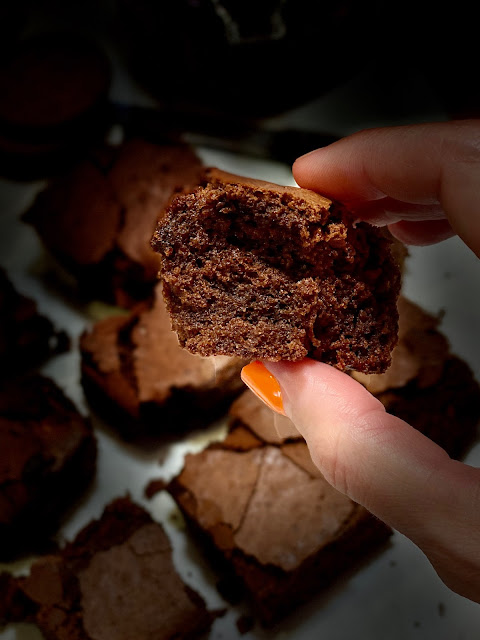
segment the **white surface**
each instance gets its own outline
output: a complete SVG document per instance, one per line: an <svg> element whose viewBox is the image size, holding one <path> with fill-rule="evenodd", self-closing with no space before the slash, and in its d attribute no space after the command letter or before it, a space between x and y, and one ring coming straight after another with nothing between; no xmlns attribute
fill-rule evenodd
<svg viewBox="0 0 480 640"><path fill-rule="evenodd" d="M243 609L230 609L224 617L216 621L210 635L210 640L271 640L311 640L315 638L342 640L354 637L358 640L387 639L478 640L480 625L480 607L450 592L440 581L423 554L401 535L395 533L391 547L353 577L330 594L318 596L274 630L267 632L258 627L241 637L235 623ZM98 424L99 456L97 477L94 489L65 525L61 535L69 539L93 517L98 517L107 501L128 492L164 524L173 544L175 562L184 579L200 592L211 607L225 606L214 587L214 577L187 537L172 500L166 495L160 494L150 501L143 500L143 490L149 478L161 476L168 478L180 470L185 452L202 449L210 438L219 437L224 428L220 423L207 432L192 434L179 442L146 452L123 443ZM42 184L21 185L3 181L0 185L0 260L19 289L37 300L40 308L70 333L73 339L72 351L49 362L44 368L85 413L87 408L79 382L79 357L75 339L91 321L86 309L75 308L48 288L42 274L42 249L33 230L19 221L19 216ZM431 248L411 249L403 291L412 299L431 311L445 310L443 329L451 341L454 351L466 360L480 378L480 354L477 349L476 329L480 324L480 304L473 292L480 290L480 269L476 258L459 240L452 239ZM201 155L206 162L234 172L253 175L282 183L293 183L289 167L201 149ZM0 633L0 640L33 640L40 635L27 625L11 626ZM474 449L467 460L477 466L480 462L480 446ZM25 570L25 563L9 567L15 571Z"/></svg>

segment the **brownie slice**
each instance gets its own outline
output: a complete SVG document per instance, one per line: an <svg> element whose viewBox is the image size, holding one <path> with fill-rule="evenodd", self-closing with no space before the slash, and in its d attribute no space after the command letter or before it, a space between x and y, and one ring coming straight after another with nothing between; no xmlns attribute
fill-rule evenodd
<svg viewBox="0 0 480 640"><path fill-rule="evenodd" d="M194 427L204 426L224 413L231 402L244 388L240 378L240 371L245 362L239 359L226 357L204 358L190 354L179 346L176 335L172 330L161 292L161 286L157 285L153 299L138 306L129 316L109 317L97 323L80 337L82 383L89 401L123 436L133 438L145 435L160 435L169 432L179 433Z"/></svg>
<svg viewBox="0 0 480 640"><path fill-rule="evenodd" d="M162 526L153 520L147 512L128 498L120 498L107 505L100 519L92 521L62 551L34 562L28 577L16 578L16 608L5 613L3 620L13 622L23 620L34 622L48 640L148 640L191 640L202 637L208 630L217 614L207 610L203 599L180 578L173 564L171 546ZM12 579L9 584L5 579L12 600ZM19 606L20 595L24 598Z"/></svg>
<svg viewBox="0 0 480 640"><path fill-rule="evenodd" d="M40 193L31 207L23 216L24 221L33 226L46 247L62 265L78 279L81 294L91 299L97 297L119 305L129 307L148 296L156 281L159 264L158 257L150 247L150 240L158 219L166 203L176 190L197 184L203 166L190 146L182 144L157 145L138 139L130 139L118 147L106 147L93 152L70 171L54 180Z"/></svg>
<svg viewBox="0 0 480 640"><path fill-rule="evenodd" d="M45 359L66 350L69 345L69 340L65 332L57 330L49 319L38 312L36 302L32 299L19 293L13 285L4 269L0 268L0 358L3 365L0 374L0 378L31 369L41 364Z"/></svg>
<svg viewBox="0 0 480 640"><path fill-rule="evenodd" d="M96 442L90 422L83 417L72 403L52 380L39 375L30 376L1 384L0 393L0 559L9 560L20 554L37 550L46 544L49 536L53 534L68 511L86 490L94 477L96 462Z"/></svg>
<svg viewBox="0 0 480 640"><path fill-rule="evenodd" d="M252 602L255 613L265 626L272 625L320 590L329 586L347 569L352 570L374 550L378 549L390 536L391 530L362 507L332 488L313 465L306 444L300 441L277 446L265 443L242 427L236 427L224 443L215 443L200 453L187 455L182 472L169 483L168 489L193 529L205 544L215 566L226 571L229 582L238 580Z"/></svg>
<svg viewBox="0 0 480 640"><path fill-rule="evenodd" d="M400 285L400 269L390 250L390 242L382 231L366 223L355 223L352 215L341 205L309 191L236 176L213 169L208 171L202 185L190 193L179 194L171 203L157 225L151 244L161 257L160 273L170 314L181 345L193 353L235 355L250 359L279 360L299 360L307 355L344 369L353 369L364 372L384 372L390 363L390 355L397 339L397 315L396 302Z"/></svg>

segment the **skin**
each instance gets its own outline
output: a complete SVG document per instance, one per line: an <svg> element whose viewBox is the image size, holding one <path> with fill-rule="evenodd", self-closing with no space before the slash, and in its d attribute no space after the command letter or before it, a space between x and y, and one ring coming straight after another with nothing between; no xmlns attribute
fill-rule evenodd
<svg viewBox="0 0 480 640"><path fill-rule="evenodd" d="M325 364L307 359L298 363L264 363L280 384L285 412L293 421L306 440L314 462L330 483L409 538L422 549L445 584L454 591L476 602L480 602L480 470L449 458L446 452L405 422L386 413L381 403L349 376ZM361 219L388 226L392 233L407 244L424 245L440 241L456 234L480 257L480 119L367 130L360 132L299 158L292 167L298 186L312 189L348 204Z"/></svg>

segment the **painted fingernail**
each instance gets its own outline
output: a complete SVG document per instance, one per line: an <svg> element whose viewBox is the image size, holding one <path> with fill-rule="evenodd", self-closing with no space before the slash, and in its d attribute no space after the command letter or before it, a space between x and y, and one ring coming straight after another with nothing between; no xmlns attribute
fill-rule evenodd
<svg viewBox="0 0 480 640"><path fill-rule="evenodd" d="M255 361L242 368L241 377L244 383L270 408L274 411L282 415L286 415L284 411L280 387L276 379L265 367L260 361Z"/></svg>

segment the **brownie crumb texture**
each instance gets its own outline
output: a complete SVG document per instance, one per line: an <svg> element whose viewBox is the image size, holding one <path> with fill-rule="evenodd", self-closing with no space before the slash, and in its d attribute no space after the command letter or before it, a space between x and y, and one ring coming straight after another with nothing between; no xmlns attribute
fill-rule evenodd
<svg viewBox="0 0 480 640"><path fill-rule="evenodd" d="M390 250L390 242L382 231L366 223L354 223L352 216L343 206L310 191L243 178L212 169L207 172L204 184L193 191L175 197L159 222L151 243L161 258L160 274L169 311L181 344L192 353L234 355L249 359L280 360L299 360L307 356L332 364L341 369L353 369L368 373L386 371L397 336L397 317L396 302L400 285L400 269Z"/></svg>
<svg viewBox="0 0 480 640"><path fill-rule="evenodd" d="M78 534L74 541L66 545L59 553L42 558L34 563L28 576L3 581L13 607L2 614L7 621L14 621L15 616L37 625L46 638L54 640L144 640L191 640L202 637L210 627L217 613L208 611L202 598L182 580L174 567L170 542L162 526L153 520L144 509L126 497L118 499L107 505L100 519L93 521Z"/></svg>

